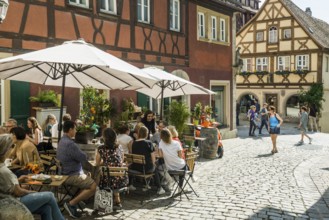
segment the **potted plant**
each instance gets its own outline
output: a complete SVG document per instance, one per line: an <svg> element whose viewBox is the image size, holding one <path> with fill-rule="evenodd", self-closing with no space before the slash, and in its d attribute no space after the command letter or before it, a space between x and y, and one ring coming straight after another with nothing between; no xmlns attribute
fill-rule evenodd
<svg viewBox="0 0 329 220"><path fill-rule="evenodd" d="M91 136L92 131L96 136L100 136L103 128L109 121L111 113L112 107L110 100L106 98L104 94L99 90L92 87L87 87L83 89L81 96L83 100L83 105L80 111L81 124L77 126L77 135L83 134Z"/></svg>
<svg viewBox="0 0 329 220"><path fill-rule="evenodd" d="M201 102L200 102L196 103L196 104L194 108L193 119L193 123L194 125L198 125L199 123L200 118L201 116L202 110L202 106Z"/></svg>
<svg viewBox="0 0 329 220"><path fill-rule="evenodd" d="M31 102L38 102L40 107L51 107L58 106L58 100L56 92L53 90L41 90L40 87L38 93L36 96L32 96L29 98Z"/></svg>
<svg viewBox="0 0 329 220"><path fill-rule="evenodd" d="M212 110L212 107L211 107L208 105L207 104L204 108L204 112L206 113L207 117L209 117L210 120L211 117L212 112L213 114Z"/></svg>
<svg viewBox="0 0 329 220"><path fill-rule="evenodd" d="M185 126L186 126L186 122L189 117L190 117L190 113L188 108L186 104L182 102L178 102L175 100L170 103L168 110L168 116L169 122L170 124L175 126L178 132L179 136L181 136Z"/></svg>

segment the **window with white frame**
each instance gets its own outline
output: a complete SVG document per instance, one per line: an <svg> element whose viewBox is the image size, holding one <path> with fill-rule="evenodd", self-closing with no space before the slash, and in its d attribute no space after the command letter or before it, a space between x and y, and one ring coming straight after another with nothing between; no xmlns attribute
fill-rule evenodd
<svg viewBox="0 0 329 220"><path fill-rule="evenodd" d="M139 22L150 23L150 0L137 0L137 17Z"/></svg>
<svg viewBox="0 0 329 220"><path fill-rule="evenodd" d="M198 36L204 38L205 38L205 17L204 13L200 12L198 12Z"/></svg>
<svg viewBox="0 0 329 220"><path fill-rule="evenodd" d="M115 14L117 13L116 4L116 0L101 0L100 3L100 8L102 12L111 13L111 14Z"/></svg>
<svg viewBox="0 0 329 220"><path fill-rule="evenodd" d="M264 33L262 30L261 32L257 32L256 35L256 41L263 41L264 39Z"/></svg>
<svg viewBox="0 0 329 220"><path fill-rule="evenodd" d="M329 58L327 56L326 59L326 72L329 72Z"/></svg>
<svg viewBox="0 0 329 220"><path fill-rule="evenodd" d="M261 58L256 58L256 70L259 71L268 71L268 59L267 57L263 57Z"/></svg>
<svg viewBox="0 0 329 220"><path fill-rule="evenodd" d="M271 27L269 31L269 43L277 43L277 37L278 39L277 34L277 28L275 27Z"/></svg>
<svg viewBox="0 0 329 220"><path fill-rule="evenodd" d="M211 16L211 34L212 40L217 40L217 17L213 16Z"/></svg>
<svg viewBox="0 0 329 220"><path fill-rule="evenodd" d="M170 0L170 22L169 20L170 26L170 30L180 31L180 0Z"/></svg>
<svg viewBox="0 0 329 220"><path fill-rule="evenodd" d="M220 41L225 42L226 40L226 24L225 19L220 19Z"/></svg>
<svg viewBox="0 0 329 220"><path fill-rule="evenodd" d="M290 70L290 56L279 56L278 59L278 70L282 71L283 70Z"/></svg>
<svg viewBox="0 0 329 220"><path fill-rule="evenodd" d="M246 58L244 59L243 60L243 66L242 71L251 72L252 70L252 58Z"/></svg>
<svg viewBox="0 0 329 220"><path fill-rule="evenodd" d="M69 0L69 4L79 6L85 7L89 7L89 0Z"/></svg>
<svg viewBox="0 0 329 220"><path fill-rule="evenodd" d="M309 70L309 55L297 55L296 58L296 70Z"/></svg>

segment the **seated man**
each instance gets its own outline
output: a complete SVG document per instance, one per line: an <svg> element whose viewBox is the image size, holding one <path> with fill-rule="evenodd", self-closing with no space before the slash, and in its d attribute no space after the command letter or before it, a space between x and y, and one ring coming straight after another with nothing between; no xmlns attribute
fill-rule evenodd
<svg viewBox="0 0 329 220"><path fill-rule="evenodd" d="M77 196L68 202L64 203L64 208L67 210L71 217L78 218L77 207L76 205L81 201L88 199L95 194L96 188L96 184L92 178L83 173L82 164L83 163L87 162L87 155L81 151L79 147L72 139L76 133L76 124L72 121L65 121L63 128L64 134L58 144L57 153L57 159L61 162L62 166L62 175L69 175L69 177L64 184L74 186L82 190Z"/></svg>

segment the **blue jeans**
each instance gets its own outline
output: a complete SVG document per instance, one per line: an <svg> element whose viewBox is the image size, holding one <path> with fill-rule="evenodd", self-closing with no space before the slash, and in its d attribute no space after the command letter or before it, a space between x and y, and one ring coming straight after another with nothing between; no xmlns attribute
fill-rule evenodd
<svg viewBox="0 0 329 220"><path fill-rule="evenodd" d="M20 198L20 201L30 210L32 214L40 214L42 220L64 220L64 218L60 211L54 196L52 192L34 192L36 193L31 193L24 196Z"/></svg>
<svg viewBox="0 0 329 220"><path fill-rule="evenodd" d="M260 128L259 129L259 134L263 133L262 132L262 129L265 124L266 131L267 130L268 132L268 121L266 119L262 119Z"/></svg>

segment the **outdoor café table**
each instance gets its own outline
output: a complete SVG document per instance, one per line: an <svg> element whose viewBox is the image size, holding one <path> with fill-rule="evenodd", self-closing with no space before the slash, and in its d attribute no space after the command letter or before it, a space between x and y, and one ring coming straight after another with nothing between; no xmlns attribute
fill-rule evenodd
<svg viewBox="0 0 329 220"><path fill-rule="evenodd" d="M40 188L36 191L41 191L41 190L44 186L53 188L54 189L54 193L58 203L63 202L61 201L65 198L64 196L61 200L59 197L58 192L59 187L60 187L64 186L63 189L66 190L66 187L63 185L66 180L67 180L68 176L66 175L60 175L62 178L60 180L56 180L55 177L57 175L48 175L51 177L52 181L51 183L47 184L45 184L41 181L33 180L31 177L35 174L28 174L29 178L24 182L20 184L23 185L28 185L31 189L34 185L35 186Z"/></svg>

